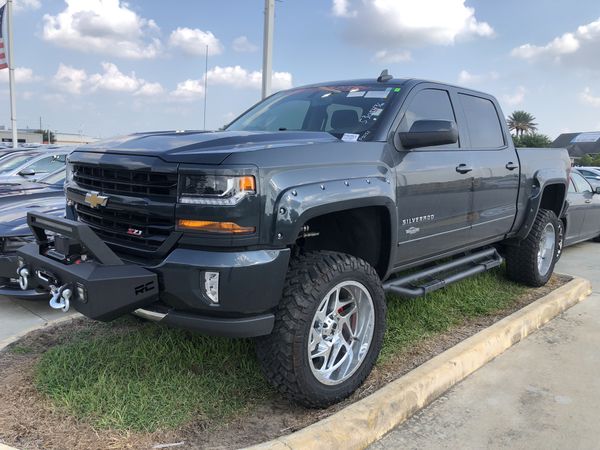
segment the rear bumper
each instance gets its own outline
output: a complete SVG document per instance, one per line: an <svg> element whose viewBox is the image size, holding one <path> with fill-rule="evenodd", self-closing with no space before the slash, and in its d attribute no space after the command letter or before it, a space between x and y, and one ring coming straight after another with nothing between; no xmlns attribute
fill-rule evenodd
<svg viewBox="0 0 600 450"><path fill-rule="evenodd" d="M121 260L85 225L78 222L30 213L29 220L38 242L25 245L18 250L18 256L29 272L29 288L47 290L52 286L65 286L72 292L71 305L84 315L96 320L108 321L136 310L150 320L213 335L240 337L249 337L270 334L274 321L273 310L280 300L289 259L289 249L233 252L215 252L178 248L169 254L162 263L150 268ZM46 228L69 238L69 242L81 244L92 257L85 261L77 260L68 264L63 260L56 259L53 244L44 239ZM217 304L208 297L205 272L219 273L219 300Z"/></svg>

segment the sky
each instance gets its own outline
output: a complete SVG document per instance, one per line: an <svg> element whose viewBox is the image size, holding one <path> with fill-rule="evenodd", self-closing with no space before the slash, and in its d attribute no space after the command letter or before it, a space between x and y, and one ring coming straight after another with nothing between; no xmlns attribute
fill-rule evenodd
<svg viewBox="0 0 600 450"><path fill-rule="evenodd" d="M204 128L204 100L207 104L206 129L217 129L260 100L264 0L127 0L14 0L14 61L16 69L17 118L19 128L39 128L40 118L44 129L103 137L139 131ZM273 86L275 90L330 80L375 77L385 68L398 78L424 78L458 84L491 93L498 98L506 116L519 108L535 115L539 130L553 138L563 132L600 130L600 2L596 0L501 0L276 0L273 64ZM7 69L0 72L0 125L9 126L10 118ZM205 50L209 49L208 68L205 72Z"/></svg>

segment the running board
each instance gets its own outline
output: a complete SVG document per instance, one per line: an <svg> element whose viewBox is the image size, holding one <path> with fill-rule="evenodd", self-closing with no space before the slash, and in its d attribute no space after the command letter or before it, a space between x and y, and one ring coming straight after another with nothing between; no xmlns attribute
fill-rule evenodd
<svg viewBox="0 0 600 450"><path fill-rule="evenodd" d="M503 260L495 248L490 248L469 255L404 276L387 281L383 285L385 291L391 293L404 297L408 297L412 298L422 296L456 282L499 266L502 264ZM435 276L461 267L467 266L455 272L437 279ZM425 278L431 278L430 280L420 283L416 283Z"/></svg>

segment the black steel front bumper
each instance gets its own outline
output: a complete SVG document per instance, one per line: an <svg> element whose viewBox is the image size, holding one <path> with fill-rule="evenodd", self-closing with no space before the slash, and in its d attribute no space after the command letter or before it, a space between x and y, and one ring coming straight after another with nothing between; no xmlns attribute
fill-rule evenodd
<svg viewBox="0 0 600 450"><path fill-rule="evenodd" d="M34 289L21 290L18 284L13 281L17 276L18 259L16 254L12 254L8 255L0 255L0 296L5 296L19 299L30 300L45 300L49 298L48 292L41 292Z"/></svg>
<svg viewBox="0 0 600 450"><path fill-rule="evenodd" d="M70 304L84 315L96 320L107 321L132 312L152 320L213 335L248 337L270 334L274 322L273 309L280 299L289 259L289 249L236 252L214 252L177 248L158 265L147 267L122 260L86 225L79 222L36 213L28 213L28 221L37 241L22 247L16 253L29 273L29 288L49 290L51 286L67 286L73 293ZM47 236L46 231L51 231L67 239L68 243L80 247L87 258L66 260L59 255L55 245ZM204 286L205 271L219 272L219 304L214 304L207 298Z"/></svg>

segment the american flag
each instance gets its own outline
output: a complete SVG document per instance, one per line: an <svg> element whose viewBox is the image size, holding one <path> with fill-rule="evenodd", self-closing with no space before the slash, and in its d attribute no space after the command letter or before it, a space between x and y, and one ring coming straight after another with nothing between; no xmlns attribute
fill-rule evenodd
<svg viewBox="0 0 600 450"><path fill-rule="evenodd" d="M0 70L8 68L5 49L3 36L2 34L4 13L6 5L3 5L0 9Z"/></svg>

